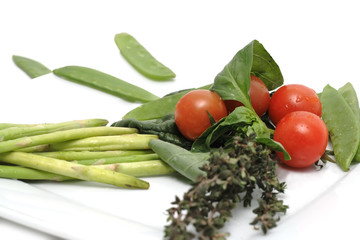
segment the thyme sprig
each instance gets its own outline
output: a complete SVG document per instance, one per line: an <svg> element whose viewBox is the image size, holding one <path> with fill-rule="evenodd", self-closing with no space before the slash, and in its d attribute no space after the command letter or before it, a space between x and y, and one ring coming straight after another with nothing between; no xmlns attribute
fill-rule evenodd
<svg viewBox="0 0 360 240"><path fill-rule="evenodd" d="M224 239L230 234L219 231L232 216L231 210L235 208L238 203L242 202L245 207L250 206L255 189L259 189L262 193L260 199L258 199L258 207L253 210L256 215L255 219L250 223L256 229L261 228L264 233L275 226L279 219L278 213L285 213L288 207L284 205L282 200L278 199L278 193L283 193L286 186L284 182L279 182L275 172L276 166L276 162L275 157L271 150L261 144L255 142L255 135L243 138L239 137L235 137L233 142L231 148L224 148L212 153L208 164L203 165L202 170L207 173L207 177L199 177L189 190L183 196L181 200L178 196L172 204L178 205L169 209L168 210L170 224L165 227L165 236L170 239L183 240L192 239L196 237L201 240ZM189 230L189 225L194 227L196 232Z"/></svg>

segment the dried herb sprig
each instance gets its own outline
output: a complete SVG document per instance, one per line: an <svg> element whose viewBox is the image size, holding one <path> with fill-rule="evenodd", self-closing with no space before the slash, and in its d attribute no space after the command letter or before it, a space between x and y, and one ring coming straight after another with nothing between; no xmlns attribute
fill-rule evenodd
<svg viewBox="0 0 360 240"><path fill-rule="evenodd" d="M198 236L198 239L206 240L219 239L226 239L229 233L223 233L219 231L232 216L231 210L235 208L238 203L242 202L245 207L250 206L253 198L253 193L256 188L262 191L261 197L258 200L259 206L252 211L257 215L251 223L257 229L258 224L264 233L276 226L276 222L279 221L278 213L285 213L288 207L282 203L284 201L278 199L278 193L283 193L286 186L284 182L279 182L275 172L276 166L275 156L270 149L263 145L255 142L255 136L253 136L243 138L239 137L235 137L231 148L219 149L219 152L212 152L209 163L204 165L201 169L207 173L207 177L199 177L189 190L184 195L182 200L178 196L172 204L178 206L168 209L168 221L171 223L165 227L165 236L170 239L183 240L192 239ZM195 229L197 234L190 230L188 225L192 225Z"/></svg>

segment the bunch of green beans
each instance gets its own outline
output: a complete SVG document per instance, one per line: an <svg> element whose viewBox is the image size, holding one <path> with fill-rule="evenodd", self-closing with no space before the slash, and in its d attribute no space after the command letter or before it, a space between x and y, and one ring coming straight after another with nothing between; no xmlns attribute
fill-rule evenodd
<svg viewBox="0 0 360 240"><path fill-rule="evenodd" d="M106 126L109 121L102 119L88 119L57 123L35 124L14 124L6 123L0 124L0 177L5 178L29 180L46 180L61 181L73 179L78 179L103 183L125 188L136 188L145 189L149 188L149 183L136 177L170 174L175 171L159 159L157 155L149 148L149 140L158 138L156 135L144 134L139 134L137 129L131 128Z"/></svg>

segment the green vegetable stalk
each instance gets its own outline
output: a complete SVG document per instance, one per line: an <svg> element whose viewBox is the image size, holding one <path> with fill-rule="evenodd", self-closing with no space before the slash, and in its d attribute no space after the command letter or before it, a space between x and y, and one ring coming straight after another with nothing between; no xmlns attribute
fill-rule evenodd
<svg viewBox="0 0 360 240"><path fill-rule="evenodd" d="M65 122L57 123L42 124L38 124L35 126L30 127L26 126L25 127L7 128L0 131L0 141L4 141L18 138L22 137L31 136L48 133L65 130L80 128L92 127L101 126L106 126L108 123L108 121L104 119L88 119L84 120L77 120Z"/></svg>
<svg viewBox="0 0 360 240"><path fill-rule="evenodd" d="M0 123L0 130L1 130L13 127L32 127L37 125L39 124L24 124L8 123Z"/></svg>
<svg viewBox="0 0 360 240"><path fill-rule="evenodd" d="M167 164L160 160L149 160L151 161L138 162L134 162L118 163L103 165L97 165L93 166L96 167L122 173L133 176L138 177L145 177L152 176L167 175L172 173L176 171Z"/></svg>
<svg viewBox="0 0 360 240"><path fill-rule="evenodd" d="M165 175L171 174L175 171L161 160L148 160L150 161L137 162L115 163L116 164L101 165L91 166L103 169L117 172L136 177L145 177ZM0 178L18 179L27 180L43 180L58 181L73 180L74 178L61 175L31 168L19 166L14 166L0 165Z"/></svg>
<svg viewBox="0 0 360 240"><path fill-rule="evenodd" d="M98 151L121 150L138 150L149 149L149 141L152 139L156 139L157 137L156 135L142 134L123 134L125 135L111 136L101 136L85 138L51 144L49 148L52 151Z"/></svg>
<svg viewBox="0 0 360 240"><path fill-rule="evenodd" d="M40 155L59 159L66 160L84 160L97 159L106 158L123 157L141 155L145 155L153 153L153 151L149 150L122 150L114 151L116 150L112 151L59 151L45 152L41 152L33 153Z"/></svg>
<svg viewBox="0 0 360 240"><path fill-rule="evenodd" d="M17 150L23 148L35 146L44 144L48 144L61 142L88 137L95 136L114 135L134 133L138 131L136 129L126 128L102 127L88 127L90 128L73 129L69 130L59 131L51 133L19 138L0 142L0 153L8 152Z"/></svg>
<svg viewBox="0 0 360 240"><path fill-rule="evenodd" d="M27 180L44 180L57 181L61 181L73 179L73 178L68 177L48 172L40 170L24 167L20 166L16 166L0 165L0 178L16 179Z"/></svg>
<svg viewBox="0 0 360 240"><path fill-rule="evenodd" d="M121 163L138 162L142 162L151 160L155 160L159 158L157 154L153 153L154 154L144 154L138 155L122 156L110 157L95 159L84 159L82 160L72 161L83 165L99 165L108 164Z"/></svg>
<svg viewBox="0 0 360 240"><path fill-rule="evenodd" d="M73 178L84 180L97 182L114 185L120 187L126 188L130 188L149 189L149 183L131 176L117 172L113 172L108 170L94 167L87 166L62 160L41 156L29 153L15 152L6 153L0 154L0 159L5 162L18 165L36 169Z"/></svg>

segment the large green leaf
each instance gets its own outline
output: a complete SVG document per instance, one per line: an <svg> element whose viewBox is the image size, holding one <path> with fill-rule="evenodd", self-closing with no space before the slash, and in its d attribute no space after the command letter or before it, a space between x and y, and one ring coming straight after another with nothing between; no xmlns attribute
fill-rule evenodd
<svg viewBox="0 0 360 240"><path fill-rule="evenodd" d="M210 127L193 143L192 148L192 152L206 152L210 150L215 142L220 141L226 141L227 136L232 136L237 133L244 134L248 136L253 133L256 133L256 136L260 138L270 138L270 132L263 121L257 116L255 112L245 107L237 107L233 112Z"/></svg>
<svg viewBox="0 0 360 240"><path fill-rule="evenodd" d="M280 69L269 53L266 50L261 43L255 40L236 53L236 54L233 58L215 78L214 83L211 89L216 92L225 100L236 100L241 102L248 108L252 109L250 98L248 93L250 86L250 73L260 78L266 85L270 91L282 85L283 83L283 78Z"/></svg>

